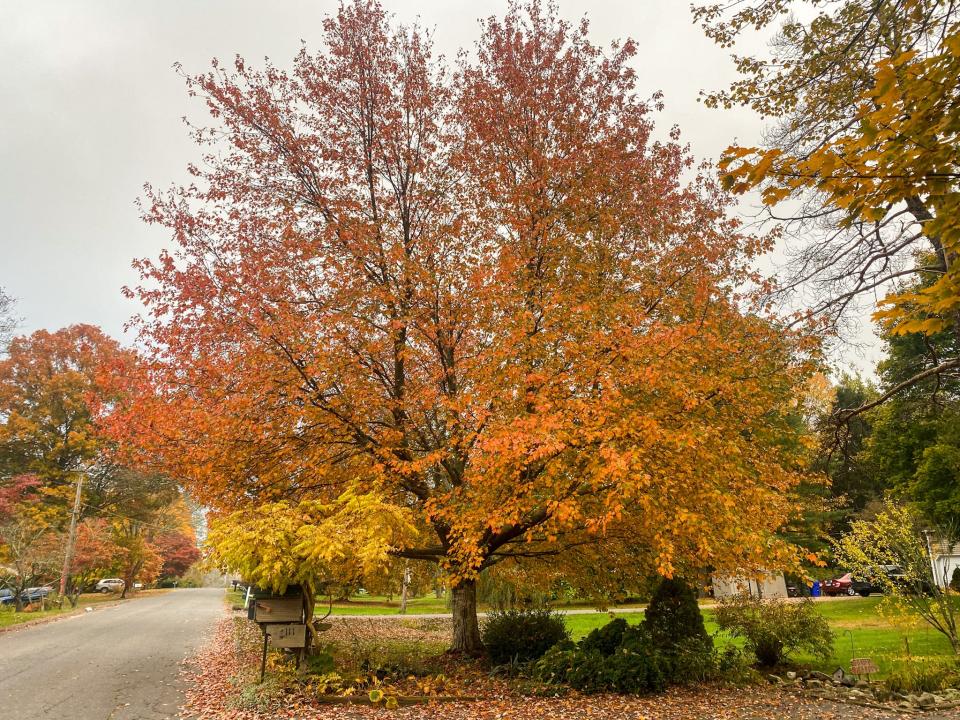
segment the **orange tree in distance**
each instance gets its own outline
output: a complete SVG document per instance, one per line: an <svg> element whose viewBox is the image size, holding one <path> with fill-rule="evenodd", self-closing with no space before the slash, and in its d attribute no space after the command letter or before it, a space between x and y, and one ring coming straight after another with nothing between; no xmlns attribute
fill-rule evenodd
<svg viewBox="0 0 960 720"><path fill-rule="evenodd" d="M771 240L745 235L725 213L730 201L680 145L678 130L655 142L650 114L660 98L638 99L631 41L603 50L589 43L586 23L571 26L542 4L512 5L505 17L485 20L475 51L451 67L432 55L430 37L417 27L398 27L375 1L348 2L327 22L320 52L301 51L289 72L269 64L257 70L240 59L187 80L190 92L206 99L213 126L196 128L196 141L207 149L189 186L147 191L145 220L168 228L175 246L155 260L138 261L142 283L129 291L147 306L139 321L152 389L130 415L124 430L204 502L225 513L277 502L329 503L345 496L375 498L412 517L417 531L383 547L393 557L439 563L452 588L455 650L478 651L475 580L478 572L499 562L543 562L579 587L628 583L642 575L687 567L750 568L786 562L793 554L775 535L791 512L803 449L788 419L812 349L764 313L748 266Z"/></svg>

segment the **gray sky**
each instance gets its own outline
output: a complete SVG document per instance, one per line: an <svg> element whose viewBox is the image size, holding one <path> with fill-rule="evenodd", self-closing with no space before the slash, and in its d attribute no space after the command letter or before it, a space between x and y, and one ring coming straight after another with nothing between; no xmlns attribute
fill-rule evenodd
<svg viewBox="0 0 960 720"><path fill-rule="evenodd" d="M88 321L119 337L137 305L121 296L121 286L137 282L130 263L134 257L153 256L169 242L162 230L144 226L133 203L147 180L160 187L185 178L184 166L200 154L188 139L181 116L204 122L202 103L187 97L182 80L170 67L179 60L190 73L206 70L212 57L232 58L237 52L253 63L268 55L277 65L286 65L299 49L301 38L314 48L320 45L322 18L337 7L336 0L114 0L0 0L0 284L17 298L22 332ZM572 20L588 15L594 41L606 46L613 38L630 36L639 42L635 66L643 92L664 91L666 107L657 119L660 132L677 123L698 158L714 158L732 141L758 143L763 124L750 112L708 110L696 101L699 90L724 86L735 76L727 52L714 46L691 21L688 0L558 0L562 15ZM418 18L434 30L439 51L450 56L477 38L477 17L503 12L506 3L453 0L383 0L402 22ZM867 358L848 357L847 362L868 367Z"/></svg>

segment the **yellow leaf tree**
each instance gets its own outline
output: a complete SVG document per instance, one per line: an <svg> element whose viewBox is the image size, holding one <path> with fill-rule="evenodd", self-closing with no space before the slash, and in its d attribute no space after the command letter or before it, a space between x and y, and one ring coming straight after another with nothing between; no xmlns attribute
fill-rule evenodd
<svg viewBox="0 0 960 720"><path fill-rule="evenodd" d="M208 550L207 561L225 571L237 573L247 582L282 593L290 585L300 585L303 589L308 627L313 616L316 593L338 583L364 577L372 580L385 573L392 553L412 544L418 536L411 510L384 501L373 494L356 494L348 490L332 503L304 500L294 504L286 501L262 504L256 507L212 518L206 544Z"/></svg>
<svg viewBox="0 0 960 720"><path fill-rule="evenodd" d="M935 557L941 553L949 557L953 554L957 545L955 529L936 529L921 521L911 509L888 501L883 508L872 520L854 520L848 533L834 543L837 560L857 577L882 588L885 596L884 603L907 609L947 638L955 654L960 654L960 630L955 598L950 589L949 564Z"/></svg>
<svg viewBox="0 0 960 720"><path fill-rule="evenodd" d="M788 234L803 237L795 256L793 287L813 286L816 296L809 313L840 323L848 309L880 297L874 316L891 332L931 334L948 330L960 336L960 110L957 100L960 71L960 29L956 5L935 0L845 0L833 4L784 0L759 0L742 4L701 6L694 11L711 37L724 46L731 46L746 29L779 25L771 58L734 56L742 77L727 91L707 95L707 104L726 107L743 104L776 121L766 147L730 147L721 162L726 186L738 193L759 189L765 202L788 220ZM959 357L941 357L932 351L921 369L867 406L850 410L862 411L927 378L957 372ZM808 4L803 14L787 14Z"/></svg>

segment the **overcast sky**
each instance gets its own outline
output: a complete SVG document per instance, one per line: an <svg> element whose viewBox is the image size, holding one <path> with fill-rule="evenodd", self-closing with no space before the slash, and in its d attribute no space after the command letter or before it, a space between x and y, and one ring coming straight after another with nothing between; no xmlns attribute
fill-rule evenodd
<svg viewBox="0 0 960 720"><path fill-rule="evenodd" d="M22 332L88 321L119 337L137 305L121 296L120 287L137 282L130 263L134 257L153 256L170 243L162 230L143 225L134 204L146 180L161 187L185 178L184 166L198 155L181 120L184 115L203 122L203 105L187 97L182 79L170 67L178 60L189 73L204 71L213 57L232 58L237 52L253 63L268 55L277 65L286 66L304 40L313 48L320 44L322 18L336 8L337 0L115 0L0 0L0 285L17 298ZM691 21L688 0L558 0L561 12L568 19L590 18L593 41L606 46L613 38L632 36L638 43L636 67L643 92L664 91L666 107L656 122L663 133L676 123L697 157L715 159L730 142L757 143L763 126L751 112L709 110L696 101L700 90L724 86L735 76L727 52L714 46ZM477 17L503 12L506 3L453 0L383 0L402 22L418 18L434 31L439 52L451 55L477 38ZM848 357L848 362L867 367L871 358Z"/></svg>

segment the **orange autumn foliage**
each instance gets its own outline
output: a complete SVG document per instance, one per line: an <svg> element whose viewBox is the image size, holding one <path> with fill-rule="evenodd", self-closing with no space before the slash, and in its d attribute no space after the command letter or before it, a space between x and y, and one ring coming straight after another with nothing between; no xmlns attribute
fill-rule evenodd
<svg viewBox="0 0 960 720"><path fill-rule="evenodd" d="M33 475L41 481L45 512L57 515L56 522L65 522L77 473L95 465L107 463L108 443L101 426L122 394L124 368L135 366L135 353L125 349L95 326L79 324L53 331L39 330L13 339L5 356L0 357L0 476Z"/></svg>
<svg viewBox="0 0 960 720"><path fill-rule="evenodd" d="M184 478L199 501L224 511L280 500L335 500L345 492L368 493L413 512L419 530L417 544L392 550L399 557L439 562L454 583L455 647L469 651L479 643L472 605L476 572L498 562L540 559L565 565L572 583L606 569L624 579L688 566L769 567L794 557L775 534L791 511L803 448L787 418L808 372L806 341L764 314L749 266L770 241L745 234L726 214L730 201L705 170L696 168L674 129L666 141L654 141L651 114L660 99L638 100L631 41L603 51L588 41L586 24L571 26L536 1L485 21L475 55L451 68L431 54L430 37L417 27L398 28L375 2L358 0L327 21L324 49L300 52L291 71L236 62L187 79L189 91L206 99L216 131L197 129L196 140L209 148L188 186L147 193L145 219L170 230L174 248L138 265L144 282L132 291L148 308L137 322L149 354L144 394L121 428L148 457L160 457L168 474Z"/></svg>

